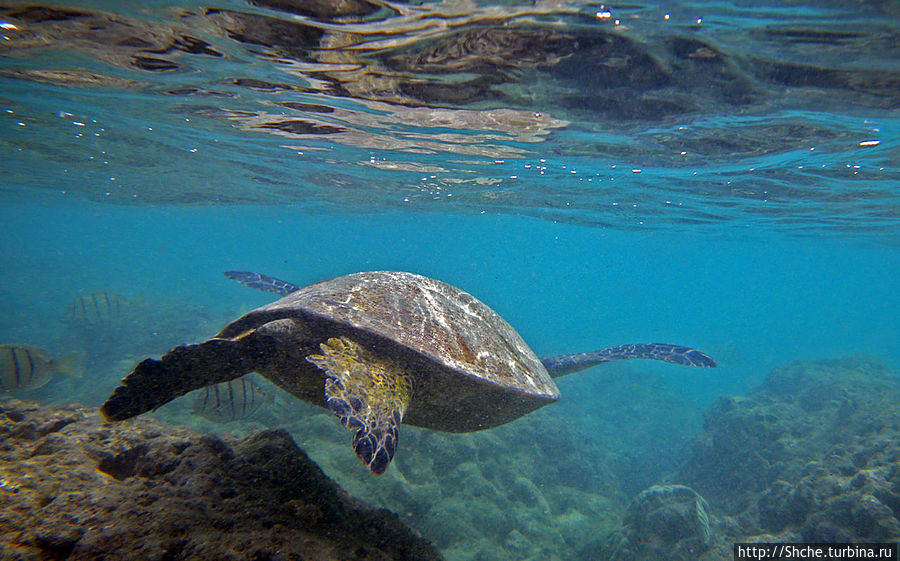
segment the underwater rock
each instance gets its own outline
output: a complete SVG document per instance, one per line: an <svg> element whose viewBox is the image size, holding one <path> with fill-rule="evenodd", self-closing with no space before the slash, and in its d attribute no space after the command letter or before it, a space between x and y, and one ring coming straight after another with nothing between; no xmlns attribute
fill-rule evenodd
<svg viewBox="0 0 900 561"><path fill-rule="evenodd" d="M93 411L74 406L58 407L40 406L13 400L0 405L0 539L0 559L156 560L203 559L291 559L442 560L430 542L413 534L392 512L370 508L345 493L313 463L284 430L271 430L255 433L241 440L204 435L142 419L124 424L108 425Z"/></svg>
<svg viewBox="0 0 900 561"><path fill-rule="evenodd" d="M388 472L373 479L346 444L351 438L331 414L292 398L258 417L259 422L286 427L305 451L332 477L355 496L402 515L405 522L432 540L449 561L466 561L504 559L554 561L597 561L597 551L618 525L631 497L673 471L678 451L700 430L700 412L654 375L645 375L626 363L582 379L570 400L495 429L471 434L446 434L409 427L404 428L400 444L406 452L395 458ZM602 391L604 407L595 406Z"/></svg>
<svg viewBox="0 0 900 561"><path fill-rule="evenodd" d="M612 535L602 558L608 561L688 561L697 559L699 554L709 547L712 539L712 529L707 502L694 489L681 485L655 485L641 492L634 500L626 511L622 527Z"/></svg>
<svg viewBox="0 0 900 561"><path fill-rule="evenodd" d="M900 377L878 362L861 358L792 363L772 371L762 385L744 398L721 398L707 415L704 435L698 440L678 476L708 498L715 508L733 516L735 536L767 535L766 541L896 541L900 534L900 420L893 411L900 396Z"/></svg>
<svg viewBox="0 0 900 561"><path fill-rule="evenodd" d="M586 444L586 436L577 427L541 411L511 424L483 432L467 434L445 434L406 426L400 441L408 452L395 458L390 469L377 479L372 477L365 466L354 460L353 453L346 445L350 438L333 416L294 399L280 407L278 418L291 420L286 426L314 460L352 494L402 515L404 522L428 537L449 561L490 561L504 559L553 561L574 560L572 554L586 543L613 530L628 499L620 490L618 478L610 471L605 452ZM548 445L547 426L556 428Z"/></svg>

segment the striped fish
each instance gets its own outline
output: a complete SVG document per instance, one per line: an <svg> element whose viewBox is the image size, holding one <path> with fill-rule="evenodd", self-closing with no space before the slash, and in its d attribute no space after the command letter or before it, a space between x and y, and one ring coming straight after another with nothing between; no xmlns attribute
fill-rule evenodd
<svg viewBox="0 0 900 561"><path fill-rule="evenodd" d="M35 347L20 345L0 345L0 393L13 393L38 388L48 383L55 373L78 377L82 377L79 368L80 352L76 351L54 359L50 359L45 351Z"/></svg>
<svg viewBox="0 0 900 561"><path fill-rule="evenodd" d="M192 408L193 413L214 422L223 423L244 419L249 417L259 409L262 403L271 399L254 380L246 375L240 378L206 387L197 391L193 401Z"/></svg>
<svg viewBox="0 0 900 561"><path fill-rule="evenodd" d="M127 299L117 294L103 291L98 291L81 295L74 300L67 310L66 319L71 323L83 325L97 325L120 319L129 311L131 304Z"/></svg>

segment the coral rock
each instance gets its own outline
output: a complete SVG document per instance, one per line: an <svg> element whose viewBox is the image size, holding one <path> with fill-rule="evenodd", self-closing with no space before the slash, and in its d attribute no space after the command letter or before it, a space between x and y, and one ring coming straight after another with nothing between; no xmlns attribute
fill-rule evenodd
<svg viewBox="0 0 900 561"><path fill-rule="evenodd" d="M56 408L11 401L0 404L0 539L0 559L145 560L241 560L252 559L321 561L341 559L428 561L442 559L430 543L416 536L389 511L373 509L352 498L326 477L283 430L259 432L240 440L200 434L142 419L119 424L106 424L92 411L75 407Z"/></svg>
<svg viewBox="0 0 900 561"><path fill-rule="evenodd" d="M641 492L627 509L622 527L610 537L609 547L604 552L607 561L685 561L697 559L710 545L712 538L712 529L707 502L691 488L680 485L655 485Z"/></svg>
<svg viewBox="0 0 900 561"><path fill-rule="evenodd" d="M703 493L715 507L732 516L739 529L733 533L737 539L765 535L764 541L842 542L855 541L885 542L900 540L900 443L900 423L895 412L900 393L900 377L872 359L846 359L791 363L771 371L764 384L744 398L721 398L706 417L706 434L699 439L678 477Z"/></svg>

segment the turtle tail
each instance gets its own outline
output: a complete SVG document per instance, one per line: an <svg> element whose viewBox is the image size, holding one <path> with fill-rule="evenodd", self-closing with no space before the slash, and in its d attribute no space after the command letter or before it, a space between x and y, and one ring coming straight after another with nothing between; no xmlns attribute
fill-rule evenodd
<svg viewBox="0 0 900 561"><path fill-rule="evenodd" d="M698 350L688 347L677 345L658 343L647 344L627 344L591 352L542 358L542 362L553 378L577 372L605 362L634 359L654 359L681 365L707 368L716 367L716 363L712 357Z"/></svg>
<svg viewBox="0 0 900 561"><path fill-rule="evenodd" d="M236 340L212 339L200 344L178 346L158 360L147 359L139 363L114 391L99 410L108 421L121 421L154 409L193 390L213 384L232 380L258 368L261 357L267 356L264 349L253 349L263 343L256 336Z"/></svg>

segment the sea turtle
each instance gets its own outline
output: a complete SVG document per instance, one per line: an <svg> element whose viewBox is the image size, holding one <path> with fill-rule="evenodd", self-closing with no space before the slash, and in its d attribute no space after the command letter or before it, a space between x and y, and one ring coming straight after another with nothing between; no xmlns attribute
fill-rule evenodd
<svg viewBox="0 0 900 561"><path fill-rule="evenodd" d="M256 371L298 398L331 410L354 435L352 442L357 455L375 475L385 472L395 452L400 422L445 432L470 432L501 425L558 400L560 395L553 378L612 360L651 358L689 366L714 367L714 359L696 349L666 344L625 345L593 352L539 359L519 335L503 318L476 298L444 282L406 272L380 271L355 273L294 290L286 289L295 285L260 275L263 282L281 283L287 293L283 298L246 314L203 343L176 347L159 360L145 359L119 385L100 410L108 420L124 420L153 409L198 388L226 381Z"/></svg>

